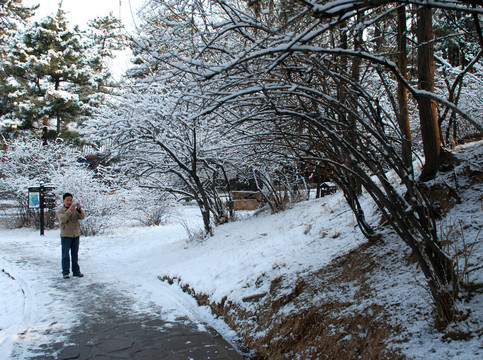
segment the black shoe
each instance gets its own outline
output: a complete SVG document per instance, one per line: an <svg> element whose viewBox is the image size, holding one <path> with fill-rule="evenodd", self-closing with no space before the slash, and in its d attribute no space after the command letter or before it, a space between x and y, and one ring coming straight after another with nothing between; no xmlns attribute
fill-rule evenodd
<svg viewBox="0 0 483 360"><path fill-rule="evenodd" d="M76 277L82 277L85 275L80 272L76 272L78 273L74 273L73 276Z"/></svg>
<svg viewBox="0 0 483 360"><path fill-rule="evenodd" d="M69 279L70 278L69 274L63 274L63 278L65 279Z"/></svg>

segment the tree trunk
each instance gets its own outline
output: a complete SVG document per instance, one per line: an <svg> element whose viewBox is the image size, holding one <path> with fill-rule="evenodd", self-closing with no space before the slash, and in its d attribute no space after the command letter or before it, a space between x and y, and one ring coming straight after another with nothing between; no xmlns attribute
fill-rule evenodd
<svg viewBox="0 0 483 360"><path fill-rule="evenodd" d="M356 146L357 142L356 130L357 128L355 117L341 109L341 111L338 116L344 138ZM338 87L338 98L340 103L345 106L348 106L348 100L347 82L341 77ZM346 172L346 176L352 187L355 194L359 195L363 192L359 181L350 172ZM345 28L346 24L342 22L341 31L341 42L340 47L344 49L348 49L348 40L347 29ZM351 76L357 79L360 75L360 59L356 58L352 68L352 72ZM340 60L340 65L341 73L345 73L348 68L348 62L346 57L342 56ZM355 48L360 47L360 40L356 35L354 42ZM349 168L352 166L349 158L347 158L346 163Z"/></svg>
<svg viewBox="0 0 483 360"><path fill-rule="evenodd" d="M57 135L59 135L61 131L61 118L59 113L57 111L56 120L56 129Z"/></svg>
<svg viewBox="0 0 483 360"><path fill-rule="evenodd" d="M398 105L399 109L398 120L402 138L402 156L403 162L408 174L413 174L412 160L411 137L411 132L409 120L408 103L407 89L403 84L399 82L397 95L398 97ZM407 31L406 6L400 6L397 8L398 22L398 67L403 77L407 79L407 56L406 37Z"/></svg>
<svg viewBox="0 0 483 360"><path fill-rule="evenodd" d="M196 200L201 212L206 233L213 236L213 230L211 226L210 211L210 204L205 189L201 180L198 175L197 164L198 159L197 156L197 134L195 129L192 130L193 136L192 140L193 142L193 146L191 156L191 169L190 174L195 184L196 189L198 192L198 194L193 194Z"/></svg>
<svg viewBox="0 0 483 360"><path fill-rule="evenodd" d="M360 76L361 58L355 57L353 61L351 72L351 76L355 84L360 82ZM358 137L356 132L357 124L356 118L353 114L349 114L349 124L352 130L348 134L349 139L353 144L357 144ZM361 51L362 47L363 39L363 33L361 28L355 33L354 40L354 51ZM362 194L362 187L360 182L356 176L350 176L349 178L354 192L357 196ZM358 23L363 21L363 13L358 13L357 18ZM357 112L357 105L354 105L354 111ZM353 104L358 104L355 100Z"/></svg>
<svg viewBox="0 0 483 360"><path fill-rule="evenodd" d="M422 181L431 180L436 174L440 164L441 143L440 132L437 116L436 105L435 101L425 96L419 96L417 100L419 108L420 122L425 160L420 179ZM419 89L434 93L434 67L433 44L432 11L430 7L420 6L417 11L417 27L418 49L418 79Z"/></svg>
<svg viewBox="0 0 483 360"><path fill-rule="evenodd" d="M58 137L61 131L61 116L58 110L56 112L56 127L57 135ZM57 79L55 79L55 90L58 91L60 86L60 81L57 77Z"/></svg>

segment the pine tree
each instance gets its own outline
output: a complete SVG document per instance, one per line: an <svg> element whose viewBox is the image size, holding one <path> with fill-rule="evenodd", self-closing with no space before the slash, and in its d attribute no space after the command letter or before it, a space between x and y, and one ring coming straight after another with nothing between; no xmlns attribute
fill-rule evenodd
<svg viewBox="0 0 483 360"><path fill-rule="evenodd" d="M91 72L87 66L80 37L76 30L68 30L64 12L59 8L55 17L48 16L39 22L35 22L22 33L17 36L17 46L13 47L6 64L6 70L13 79L17 86L16 92L12 95L18 107L18 111L16 115L20 122L20 127L27 129L48 126L51 120L55 120L57 133L61 132L62 124L66 125L78 117L88 113L86 105L87 99L82 98L83 88L91 86Z"/></svg>
<svg viewBox="0 0 483 360"><path fill-rule="evenodd" d="M0 0L0 117L7 116L14 111L14 104L9 95L12 91L12 86L9 82L8 75L5 71L5 62L6 56L10 51L7 45L11 42L9 41L15 33L19 25L26 22L28 18L32 16L38 5L33 7L27 7L22 4L22 0Z"/></svg>
<svg viewBox="0 0 483 360"><path fill-rule="evenodd" d="M35 9L37 9L39 5L31 7L24 6L22 3L22 0L0 0L0 35L4 34L9 30L13 30L17 29L18 23L26 20L34 14Z"/></svg>
<svg viewBox="0 0 483 360"><path fill-rule="evenodd" d="M106 58L113 57L112 50L121 49L124 43L113 39L123 39L120 34L121 24L111 16L93 21L91 31L81 32L78 27L69 28L64 11L59 7L56 16L49 16L28 26L24 31L10 38L9 51L6 57L4 69L8 79L5 89L14 105L14 110L7 119L3 118L3 123L16 121L20 129L39 129L45 127L56 130L49 132L53 135L67 137L76 136L75 124L82 123L103 100L108 88L116 85L111 81L111 74L104 65Z"/></svg>
<svg viewBox="0 0 483 360"><path fill-rule="evenodd" d="M98 86L98 90L109 92L109 88L117 86L112 80L112 75L108 66L108 60L115 58L115 52L124 50L128 46L128 41L127 37L124 33L124 27L120 21L111 13L103 17L98 17L88 23L89 29L87 33L88 42L89 42L88 52L89 64L95 73L95 80Z"/></svg>

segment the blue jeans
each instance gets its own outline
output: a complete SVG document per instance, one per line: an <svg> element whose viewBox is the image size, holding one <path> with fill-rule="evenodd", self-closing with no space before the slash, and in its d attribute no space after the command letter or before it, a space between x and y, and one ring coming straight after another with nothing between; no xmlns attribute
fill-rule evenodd
<svg viewBox="0 0 483 360"><path fill-rule="evenodd" d="M65 276L65 274L69 274L70 270L70 261L72 258L72 270L74 274L80 272L80 269L78 263L79 238L80 237L61 237L62 259L62 272ZM70 256L68 255L70 251Z"/></svg>

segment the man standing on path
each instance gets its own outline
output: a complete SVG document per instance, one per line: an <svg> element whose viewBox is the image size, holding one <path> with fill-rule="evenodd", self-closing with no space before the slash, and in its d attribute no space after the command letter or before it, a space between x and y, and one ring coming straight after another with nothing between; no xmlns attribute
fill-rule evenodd
<svg viewBox="0 0 483 360"><path fill-rule="evenodd" d="M83 277L84 275L80 272L80 268L78 262L78 255L79 245L80 229L79 220L84 219L85 215L79 202L74 207L73 200L73 195L69 193L65 193L63 196L63 207L56 212L57 216L60 222L61 236L62 260L62 272L65 279L69 278L70 268L70 260L72 260L72 266L73 276L78 277Z"/></svg>

